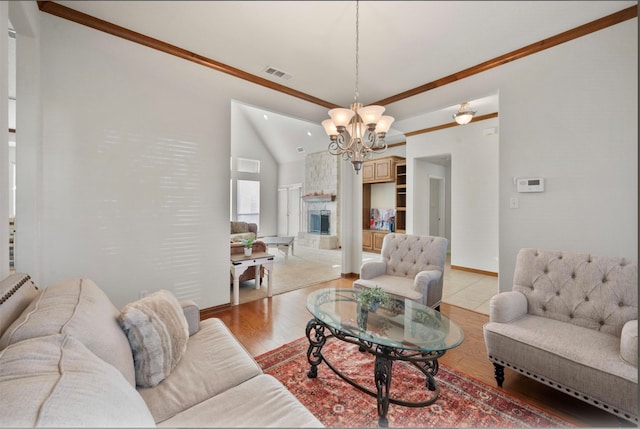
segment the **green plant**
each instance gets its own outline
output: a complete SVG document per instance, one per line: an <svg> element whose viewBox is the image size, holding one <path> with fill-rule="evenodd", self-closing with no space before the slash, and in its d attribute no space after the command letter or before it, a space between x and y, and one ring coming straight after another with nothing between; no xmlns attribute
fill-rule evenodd
<svg viewBox="0 0 640 429"><path fill-rule="evenodd" d="M255 238L248 238L242 240L242 243L245 248L252 248L252 247L255 242Z"/></svg>
<svg viewBox="0 0 640 429"><path fill-rule="evenodd" d="M380 304L385 305L390 304L391 298L383 289L377 286L373 288L368 288L361 291L358 296L358 300L362 308L367 310L371 310L375 311Z"/></svg>

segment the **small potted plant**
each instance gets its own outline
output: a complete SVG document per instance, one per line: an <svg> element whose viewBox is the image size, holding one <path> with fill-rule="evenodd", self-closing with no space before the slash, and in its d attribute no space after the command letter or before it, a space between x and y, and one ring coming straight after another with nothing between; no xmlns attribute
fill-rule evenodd
<svg viewBox="0 0 640 429"><path fill-rule="evenodd" d="M383 289L376 285L374 288L368 288L360 291L358 295L358 303L357 324L361 329L366 330L367 326L369 312L375 312L381 304L385 305L391 302L391 298Z"/></svg>
<svg viewBox="0 0 640 429"><path fill-rule="evenodd" d="M358 296L358 301L360 305L363 310L375 312L378 308L380 304L385 305L389 304L391 300L390 296L379 286L375 286L374 288L368 288L361 291Z"/></svg>
<svg viewBox="0 0 640 429"><path fill-rule="evenodd" d="M252 254L252 247L255 241L255 238L251 237L249 238L241 240L244 247L244 252L245 256L251 256Z"/></svg>

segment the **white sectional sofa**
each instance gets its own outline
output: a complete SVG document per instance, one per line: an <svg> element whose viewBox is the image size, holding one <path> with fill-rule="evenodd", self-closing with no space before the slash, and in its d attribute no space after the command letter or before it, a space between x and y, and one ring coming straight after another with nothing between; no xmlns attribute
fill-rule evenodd
<svg viewBox="0 0 640 429"><path fill-rule="evenodd" d="M0 425L4 427L151 427L155 426L182 427L322 427L321 423L276 379L263 373L260 367L219 319L199 320L199 309L191 302L180 303L171 296L156 307L143 300L121 310L116 309L102 290L90 279L70 279L39 291L27 275L17 274L4 279L0 286ZM148 387L139 387L140 373L145 366L140 351L158 356L156 347L160 347L164 354L159 364L150 368L152 374L163 373ZM139 326L152 321L160 330L142 330L142 342L137 342L133 329L122 321L143 320ZM167 322L166 310L175 316L171 309L173 299L180 316ZM184 335L184 344L176 339ZM174 327L183 333L173 334ZM124 318L125 313L133 316Z"/></svg>
<svg viewBox="0 0 640 429"><path fill-rule="evenodd" d="M509 368L634 423L638 423L638 306L637 260L560 251L525 248L518 252L512 290L495 295L490 302L490 322L484 326L484 337L489 359L494 363L497 384L502 387L505 367Z"/></svg>

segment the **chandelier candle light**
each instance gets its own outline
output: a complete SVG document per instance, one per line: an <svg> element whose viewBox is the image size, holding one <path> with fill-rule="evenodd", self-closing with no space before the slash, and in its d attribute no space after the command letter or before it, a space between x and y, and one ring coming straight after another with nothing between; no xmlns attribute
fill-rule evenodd
<svg viewBox="0 0 640 429"><path fill-rule="evenodd" d="M331 140L327 151L333 155L340 156L345 160L350 160L357 175L360 170L364 161L370 157L372 153L383 153L387 148L384 138L394 120L392 116L382 116L386 108L377 105L363 106L358 100L359 54L359 2L356 0L356 55L355 59L356 69L354 101L349 109L339 108L331 109L328 113L331 118L325 120L321 123Z"/></svg>

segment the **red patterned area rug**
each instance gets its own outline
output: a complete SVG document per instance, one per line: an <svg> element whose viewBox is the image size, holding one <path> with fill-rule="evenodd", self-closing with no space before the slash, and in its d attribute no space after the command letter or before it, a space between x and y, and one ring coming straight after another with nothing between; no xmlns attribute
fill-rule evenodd
<svg viewBox="0 0 640 429"><path fill-rule="evenodd" d="M436 378L440 391L438 399L431 405L420 409L390 404L388 414L390 427L550 427L569 427L573 425L508 395L498 389L440 365ZM309 340L302 338L255 358L265 372L276 377L327 427L378 427L376 399L356 389L340 378L323 362L318 367L318 377L312 380L306 376L310 367L306 355ZM357 346L331 338L323 348L323 354L334 366L360 384L375 392L373 373L374 357L368 353L359 352ZM433 394L426 389L424 375L410 363L394 361L393 365L390 395L399 399L413 401L425 401Z"/></svg>

